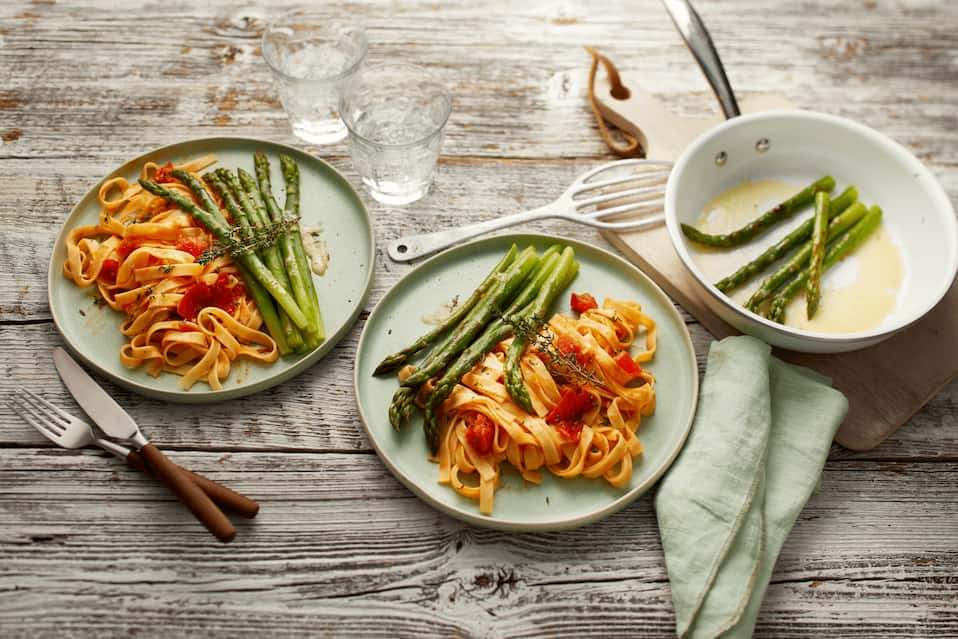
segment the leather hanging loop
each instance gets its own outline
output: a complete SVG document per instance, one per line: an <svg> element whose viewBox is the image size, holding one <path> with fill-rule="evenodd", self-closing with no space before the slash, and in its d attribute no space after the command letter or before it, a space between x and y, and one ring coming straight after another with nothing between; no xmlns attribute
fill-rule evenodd
<svg viewBox="0 0 958 639"><path fill-rule="evenodd" d="M604 67L608 76L611 89L610 94L617 99L627 99L630 94L629 90L623 83L616 67L610 60L596 51L591 47L584 47L593 56L588 81L588 99L603 139L612 152L621 157L625 158L642 157L644 153L638 139L621 130L616 129L627 144L623 145L616 142L599 108L595 95L595 79L600 61Z"/></svg>

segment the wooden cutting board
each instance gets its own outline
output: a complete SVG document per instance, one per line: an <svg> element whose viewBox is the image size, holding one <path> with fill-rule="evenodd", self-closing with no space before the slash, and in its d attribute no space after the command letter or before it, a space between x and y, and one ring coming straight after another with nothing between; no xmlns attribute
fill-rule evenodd
<svg viewBox="0 0 958 639"><path fill-rule="evenodd" d="M916 324L881 343L866 349L849 353L823 355L776 351L782 359L811 368L833 379L834 386L843 392L849 400L849 414L836 435L837 443L854 450L868 450L874 448L901 426L958 373L958 285L957 281L938 306ZM696 119L673 114L658 101L637 88L637 83L624 80L631 94L624 101L612 98L607 78L596 78L595 93L600 108L607 120L626 132L637 137L650 159L675 160L689 143L706 130L722 121L718 114ZM674 250L665 226L645 230L621 232L603 231L605 237L660 285L668 294L718 338L739 333L708 309L704 301L705 290L687 271ZM759 96L741 102L742 112L750 112L792 107L784 99L774 96Z"/></svg>

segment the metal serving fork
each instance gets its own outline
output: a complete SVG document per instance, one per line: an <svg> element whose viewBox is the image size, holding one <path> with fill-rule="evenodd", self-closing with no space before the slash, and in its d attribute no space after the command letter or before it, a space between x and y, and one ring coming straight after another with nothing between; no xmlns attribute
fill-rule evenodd
<svg viewBox="0 0 958 639"><path fill-rule="evenodd" d="M25 388L18 388L7 402L25 421L58 446L69 449L81 448L93 444L125 460L134 469L149 474L150 470L139 453L98 435L89 423L59 408L44 398ZM257 502L201 475L182 469L196 485L221 507L246 518L254 518L260 509Z"/></svg>
<svg viewBox="0 0 958 639"><path fill-rule="evenodd" d="M664 220L663 208L665 185L672 166L671 162L640 159L625 159L601 165L581 175L560 197L550 204L524 212L442 231L408 236L394 240L387 245L387 252L392 261L407 262L476 236L529 221L548 218L560 218L602 229L619 230L635 230L661 224ZM624 221L605 221L627 215L643 217ZM611 173L620 173L617 177L597 178Z"/></svg>

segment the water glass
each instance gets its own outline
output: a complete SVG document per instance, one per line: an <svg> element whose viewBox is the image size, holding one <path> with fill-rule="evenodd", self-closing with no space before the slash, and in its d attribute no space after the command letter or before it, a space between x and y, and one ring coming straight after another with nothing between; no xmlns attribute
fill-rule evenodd
<svg viewBox="0 0 958 639"><path fill-rule="evenodd" d="M371 196L381 202L394 205L406 204L418 200L426 194L433 180L442 142L444 128L451 110L451 97L447 90L424 69L410 64L390 62L365 69L349 81L342 97L340 112L349 132L349 147L354 166Z"/></svg>
<svg viewBox="0 0 958 639"><path fill-rule="evenodd" d="M347 133L337 110L344 86L359 68L367 52L367 40L364 28L360 23L329 20L301 11L293 11L282 16L267 27L262 38L263 56L272 72L294 134L306 142L317 144L333 143L345 138Z"/></svg>

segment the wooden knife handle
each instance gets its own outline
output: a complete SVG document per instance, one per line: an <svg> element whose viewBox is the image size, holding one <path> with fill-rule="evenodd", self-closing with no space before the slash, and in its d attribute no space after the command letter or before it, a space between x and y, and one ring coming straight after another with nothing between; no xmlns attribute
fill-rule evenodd
<svg viewBox="0 0 958 639"><path fill-rule="evenodd" d="M226 511L251 519L257 515L259 510L259 504L252 499L206 477L179 466L180 470L186 473L195 484L209 496L212 501ZM133 468L141 472L152 475L152 471L138 452L131 450L126 459L127 463Z"/></svg>
<svg viewBox="0 0 958 639"><path fill-rule="evenodd" d="M177 497L209 531L221 541L227 543L235 538L236 530L220 509L210 499L191 479L188 475L177 466L152 444L146 444L139 451L146 463Z"/></svg>

